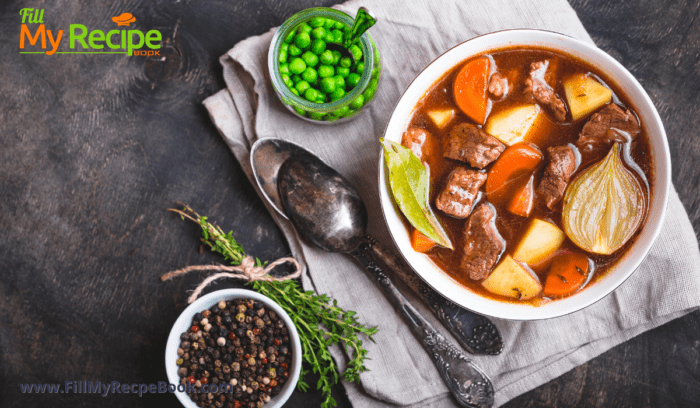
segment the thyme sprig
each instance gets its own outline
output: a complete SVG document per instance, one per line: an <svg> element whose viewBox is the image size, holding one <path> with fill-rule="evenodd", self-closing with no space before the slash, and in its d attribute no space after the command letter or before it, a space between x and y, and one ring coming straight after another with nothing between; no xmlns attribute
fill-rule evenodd
<svg viewBox="0 0 700 408"><path fill-rule="evenodd" d="M329 347L336 344L342 344L350 359L347 368L342 374L343 380L360 383L359 374L368 370L364 363L368 359L366 350L357 334L363 334L374 343L372 336L378 332L376 327L366 327L359 322L354 311L347 311L338 306L336 301L324 294L320 295L312 291L304 291L298 282L290 280L276 282L256 281L248 283L253 289L275 301L287 312L297 328L301 340L303 365L297 387L301 392L310 389L305 377L310 371L320 376L317 386L322 392L323 397L322 408L329 408L337 405L331 394L332 387L339 382L341 374L329 351ZM202 231L202 242L234 265L240 264L245 255L244 249L235 239L231 231L226 233L219 227L209 222L207 217L201 216L188 206L183 204L183 209L169 209L180 215L182 219L188 219L198 224ZM256 258L257 265L261 266L262 262Z"/></svg>

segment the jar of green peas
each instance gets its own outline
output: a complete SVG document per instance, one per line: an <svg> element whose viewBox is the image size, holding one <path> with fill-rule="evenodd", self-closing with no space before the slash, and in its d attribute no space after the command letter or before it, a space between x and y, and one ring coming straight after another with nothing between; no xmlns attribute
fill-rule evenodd
<svg viewBox="0 0 700 408"><path fill-rule="evenodd" d="M329 8L310 8L297 13L284 22L273 37L268 55L268 66L273 86L277 95L290 111L301 118L318 123L338 123L354 117L366 107L373 99L377 90L381 74L380 54L371 36L366 32L347 49L354 58L344 55L331 44L342 46L344 35L348 35L354 19L343 12Z"/></svg>

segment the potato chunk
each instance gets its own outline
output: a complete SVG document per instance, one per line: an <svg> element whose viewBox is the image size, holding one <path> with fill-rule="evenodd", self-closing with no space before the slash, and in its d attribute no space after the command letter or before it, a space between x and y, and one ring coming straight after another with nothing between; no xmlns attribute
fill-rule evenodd
<svg viewBox="0 0 700 408"><path fill-rule="evenodd" d="M573 120L576 121L587 116L610 102L612 95L612 91L601 84L592 77L585 74L581 74L569 78L564 81L564 86L567 102L572 115Z"/></svg>
<svg viewBox="0 0 700 408"><path fill-rule="evenodd" d="M490 115L485 127L485 131L489 134L495 137L508 146L525 141L529 132L533 129L535 124L541 113L541 108L536 104L524 105L518 106Z"/></svg>
<svg viewBox="0 0 700 408"><path fill-rule="evenodd" d="M542 286L537 276L525 266L518 263L510 256L506 256L496 267L492 273L482 283L485 289L492 293L520 300L530 300L541 292Z"/></svg>
<svg viewBox="0 0 700 408"><path fill-rule="evenodd" d="M427 113L437 127L441 129L452 119L455 113L453 109L448 109L446 110L438 110L430 111Z"/></svg>
<svg viewBox="0 0 700 408"><path fill-rule="evenodd" d="M552 223L535 218L530 223L524 235L514 251L513 258L518 261L533 265L540 263L552 254L559 249L565 238L564 232Z"/></svg>

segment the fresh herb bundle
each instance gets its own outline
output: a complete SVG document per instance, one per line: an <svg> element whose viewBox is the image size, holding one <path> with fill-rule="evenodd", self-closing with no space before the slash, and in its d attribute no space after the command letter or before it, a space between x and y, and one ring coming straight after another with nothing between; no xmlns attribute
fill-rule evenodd
<svg viewBox="0 0 700 408"><path fill-rule="evenodd" d="M373 342L372 335L378 332L376 327L366 327L358 322L355 312L345 310L337 306L337 302L326 295L319 295L312 291L304 291L298 282L291 280L283 281L254 281L247 284L255 290L276 302L287 312L294 323L299 334L303 351L302 356L304 363L297 386L300 391L306 391L310 388L304 377L310 371L321 376L316 387L322 390L323 397L322 408L333 407L337 405L331 394L332 387L340 381L339 370L328 349L331 345L342 344L351 359L342 375L344 380L359 383L359 374L368 370L364 363L367 358L367 350L362 347L362 341L358 338L358 334L364 334ZM207 217L201 216L185 204L182 210L174 209L170 210L199 224L202 230L202 242L214 252L220 253L233 265L239 265L245 256L244 248L236 241L231 232L226 233L219 227L209 222ZM256 258L257 266L262 266L261 261Z"/></svg>

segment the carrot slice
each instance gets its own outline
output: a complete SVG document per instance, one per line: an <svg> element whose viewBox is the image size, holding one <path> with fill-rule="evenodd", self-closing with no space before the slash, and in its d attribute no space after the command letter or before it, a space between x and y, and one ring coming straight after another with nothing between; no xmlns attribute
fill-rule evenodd
<svg viewBox="0 0 700 408"><path fill-rule="evenodd" d="M543 157L542 153L535 147L531 145L522 143L514 145L507 148L505 150L494 164L489 172L486 184L486 193L489 201L494 204L502 204L512 195L514 190L524 184L526 178L530 176L540 163Z"/></svg>
<svg viewBox="0 0 700 408"><path fill-rule="evenodd" d="M458 73L454 81L453 92L456 104L462 112L478 123L483 125L485 121L489 102L487 95L488 76L490 67L490 62L488 58L479 58L467 63Z"/></svg>
<svg viewBox="0 0 700 408"><path fill-rule="evenodd" d="M555 257L552 262L546 281L544 289L544 295L549 296L561 296L570 294L579 289L584 282L589 271L589 265L588 258L583 253L577 252L569 252Z"/></svg>
<svg viewBox="0 0 700 408"><path fill-rule="evenodd" d="M515 194L511 200L507 210L512 213L524 217L528 217L533 207L534 199L534 173L524 185L516 190Z"/></svg>
<svg viewBox="0 0 700 408"><path fill-rule="evenodd" d="M414 228L411 234L411 245L415 251L419 252L424 253L431 249L431 248L437 244L431 239Z"/></svg>

